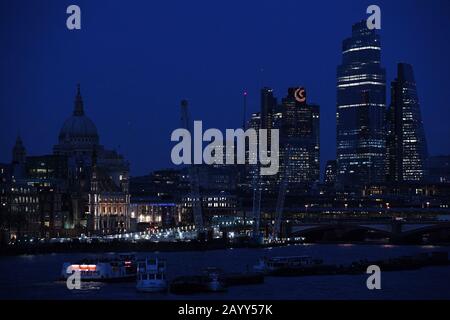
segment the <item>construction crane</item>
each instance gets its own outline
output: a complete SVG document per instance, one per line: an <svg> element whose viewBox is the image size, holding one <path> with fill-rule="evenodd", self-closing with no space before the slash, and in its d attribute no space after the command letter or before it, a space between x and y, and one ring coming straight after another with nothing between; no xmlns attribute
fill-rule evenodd
<svg viewBox="0 0 450 320"><path fill-rule="evenodd" d="M253 240L257 243L261 241L260 230L261 208L261 190L260 171L260 167L257 163L253 168L252 186L253 190L253 222L254 220L253 227Z"/></svg>
<svg viewBox="0 0 450 320"><path fill-rule="evenodd" d="M274 239L281 238L281 233L280 235L285 199L289 180L290 172L290 165L291 149L288 144L285 148L284 153L285 157L284 158L284 167L281 173L280 186L278 195L277 200L275 214L275 222L273 230L272 238Z"/></svg>
<svg viewBox="0 0 450 320"><path fill-rule="evenodd" d="M253 225L253 240L258 243L261 240L260 233L261 192L260 175L260 168L259 164L255 164L250 167L252 169L248 173L252 175L252 179L251 186L253 190L253 205L252 209ZM246 117L247 111L247 99L248 93L245 89L243 92L243 116L242 129L245 131L247 128L247 121ZM247 160L250 164L250 158L257 157L257 155L248 153ZM246 210L242 204L242 208L245 218L246 214ZM247 173L246 169L244 172Z"/></svg>
<svg viewBox="0 0 450 320"><path fill-rule="evenodd" d="M260 227L261 205L261 193L260 172L260 168L259 164L256 164L251 167L252 169L252 181L251 185L253 190L253 207L252 211L253 223L253 240L257 243L261 241L260 232ZM246 128L247 99L248 92L245 90L243 93L243 121L242 128L245 132ZM248 160L250 163L250 157L255 157L258 155L253 155L248 152ZM244 214L245 216L245 208L243 207Z"/></svg>
<svg viewBox="0 0 450 320"><path fill-rule="evenodd" d="M191 191L190 195L192 203L194 222L198 237L204 234L204 227L202 209L202 200L200 196L199 177L199 169L192 160L193 154L191 151L191 164L188 169L190 186ZM181 100L181 119L182 127L187 130L192 134L189 118L188 104L188 100Z"/></svg>

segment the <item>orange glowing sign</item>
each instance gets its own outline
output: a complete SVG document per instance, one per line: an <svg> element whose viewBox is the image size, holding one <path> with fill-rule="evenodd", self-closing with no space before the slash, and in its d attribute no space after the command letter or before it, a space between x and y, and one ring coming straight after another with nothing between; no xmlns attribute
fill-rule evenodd
<svg viewBox="0 0 450 320"><path fill-rule="evenodd" d="M297 88L294 93L294 96L297 102L304 103L306 100L306 92L304 88L302 87L298 88Z"/></svg>

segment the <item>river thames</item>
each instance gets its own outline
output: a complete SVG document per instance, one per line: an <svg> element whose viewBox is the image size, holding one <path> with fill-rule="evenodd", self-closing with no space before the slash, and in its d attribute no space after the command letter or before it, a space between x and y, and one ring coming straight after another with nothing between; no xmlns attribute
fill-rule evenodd
<svg viewBox="0 0 450 320"><path fill-rule="evenodd" d="M367 275L308 276L283 278L279 277L266 277L264 284L248 286L231 287L225 293L202 294L183 296L171 294L148 294L138 293L135 288L135 283L83 283L81 290L68 290L65 283L58 280L63 262L73 262L86 257L94 257L98 254L55 254L14 256L0 257L0 299L112 299L116 300L207 299L307 300L335 299L342 300L365 299L450 299L450 266L440 267L429 267L417 270L394 272L381 272L381 290L368 290L366 286ZM137 253L138 257L157 255L167 260L168 267L167 276L169 280L182 275L200 274L204 268L214 266L222 269L226 272L242 272L249 269L263 256L309 255L315 258L321 258L326 263L348 263L356 260L367 259L371 260L392 258L405 255L412 255L422 252L445 251L450 253L450 247L428 246L360 245L356 244L307 244L282 247L258 249L231 249L211 251L173 252L161 252ZM113 255L113 253L106 253L102 255Z"/></svg>

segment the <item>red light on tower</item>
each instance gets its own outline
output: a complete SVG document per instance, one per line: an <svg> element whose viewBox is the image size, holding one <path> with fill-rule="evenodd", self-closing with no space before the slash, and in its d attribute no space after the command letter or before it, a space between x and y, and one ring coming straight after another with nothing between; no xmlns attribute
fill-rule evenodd
<svg viewBox="0 0 450 320"><path fill-rule="evenodd" d="M242 127L245 131L246 124L246 120L247 104L247 90L244 90L243 93L243 123Z"/></svg>

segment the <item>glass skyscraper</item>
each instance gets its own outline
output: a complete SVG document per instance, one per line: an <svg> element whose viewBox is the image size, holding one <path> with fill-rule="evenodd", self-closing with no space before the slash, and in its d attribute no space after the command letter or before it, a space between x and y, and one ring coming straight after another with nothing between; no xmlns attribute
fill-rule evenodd
<svg viewBox="0 0 450 320"><path fill-rule="evenodd" d="M337 183L341 186L360 186L375 183L384 183L386 175L385 163L386 155L386 136L384 123L386 110L386 88L385 71L380 62L381 58L381 51L380 36L373 30L368 30L365 20L353 25L352 36L343 41L342 52L342 63L337 69Z"/></svg>
<svg viewBox="0 0 450 320"><path fill-rule="evenodd" d="M273 128L273 114L275 113L277 105L277 100L274 96L273 89L267 87L261 88L261 129L267 129L269 130Z"/></svg>
<svg viewBox="0 0 450 320"><path fill-rule="evenodd" d="M427 146L421 114L420 105L412 66L404 63L399 63L397 78L391 83L391 105L388 114L388 176L390 182L419 182L425 180L426 170Z"/></svg>

